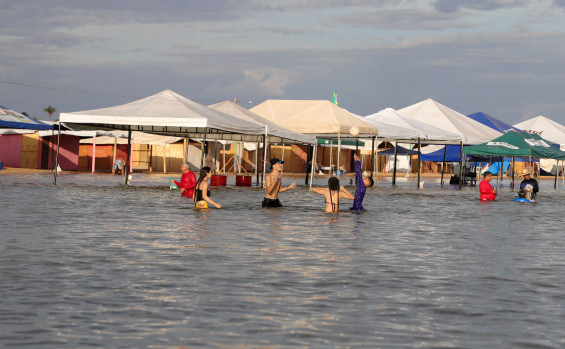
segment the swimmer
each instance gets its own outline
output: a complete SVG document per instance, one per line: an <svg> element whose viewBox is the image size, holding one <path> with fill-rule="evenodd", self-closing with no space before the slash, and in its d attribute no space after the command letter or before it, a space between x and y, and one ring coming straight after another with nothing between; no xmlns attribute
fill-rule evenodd
<svg viewBox="0 0 565 349"><path fill-rule="evenodd" d="M208 182L212 175L210 167L203 167L200 172L200 175L194 191L193 198L195 202L195 208L208 208L210 203L217 208L221 208L221 205L210 199L210 192Z"/></svg>
<svg viewBox="0 0 565 349"><path fill-rule="evenodd" d="M336 177L330 177L328 181L328 188L318 187L311 188L314 192L323 195L325 198L325 213L335 213L339 211L339 203L342 198L353 200L355 197L342 186L340 187L339 179Z"/></svg>
<svg viewBox="0 0 565 349"><path fill-rule="evenodd" d="M369 176L362 176L361 162L359 157L354 153L355 169L357 184L353 206L349 210L364 210L362 204L366 191L366 187L372 187L375 181Z"/></svg>
<svg viewBox="0 0 565 349"><path fill-rule="evenodd" d="M277 158L274 158L270 160L272 171L266 175L266 194L262 203L262 207L281 207L283 206L278 198L279 192L283 192L290 189L294 188L296 186L295 182L286 187L282 187L282 165L285 162Z"/></svg>

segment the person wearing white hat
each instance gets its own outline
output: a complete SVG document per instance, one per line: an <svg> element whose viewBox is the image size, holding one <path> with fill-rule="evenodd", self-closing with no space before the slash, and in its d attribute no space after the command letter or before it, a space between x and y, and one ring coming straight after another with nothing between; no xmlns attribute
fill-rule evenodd
<svg viewBox="0 0 565 349"><path fill-rule="evenodd" d="M535 197L539 191L539 188L538 183L536 179L531 178L531 174L529 170L524 168L523 172L523 176L524 180L520 183L520 190L522 190L526 191L526 186L530 185L531 189L531 197L535 199Z"/></svg>

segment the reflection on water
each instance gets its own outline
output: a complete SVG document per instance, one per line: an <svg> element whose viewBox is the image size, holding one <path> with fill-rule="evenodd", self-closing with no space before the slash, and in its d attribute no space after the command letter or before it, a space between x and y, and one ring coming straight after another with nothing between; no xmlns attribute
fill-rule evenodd
<svg viewBox="0 0 565 349"><path fill-rule="evenodd" d="M389 182L368 190L364 204L367 212L349 213L347 200L336 215L323 213L323 199L302 187L280 194L285 208L261 209L263 191L256 188L214 188L212 194L224 209L197 210L176 191L169 191L164 178L134 175L133 187L122 187L119 177L75 174L60 177L57 188L46 175L0 176L0 197L4 198L0 218L0 347L193 347L290 346L499 348L504 347L564 348L563 327L565 243L561 229L564 194L553 192L553 181L543 181L539 203L531 206L512 202L512 192L505 186L497 202L480 203L476 188L442 189L430 179L419 192L409 180L392 189Z"/></svg>

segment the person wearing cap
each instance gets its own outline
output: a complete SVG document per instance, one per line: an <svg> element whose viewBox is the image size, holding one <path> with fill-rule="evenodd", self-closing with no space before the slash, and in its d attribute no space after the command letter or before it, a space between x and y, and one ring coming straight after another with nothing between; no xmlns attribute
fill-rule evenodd
<svg viewBox="0 0 565 349"><path fill-rule="evenodd" d="M490 171L486 171L485 173L484 171L484 179L480 182L479 186L480 194L480 200L485 201L494 201L496 197L497 193L497 189L493 189L492 185L488 182L490 182L492 178L492 174Z"/></svg>
<svg viewBox="0 0 565 349"><path fill-rule="evenodd" d="M523 173L523 180L520 184L520 190L524 190L525 192L525 189L528 184L532 186L531 193L531 197L535 199L535 197L539 191L539 188L538 183L536 179L531 178L531 174L529 170L524 168Z"/></svg>
<svg viewBox="0 0 565 349"><path fill-rule="evenodd" d="M281 207L283 206L278 198L278 194L285 191L293 188L296 186L295 182L285 187L282 186L282 167L285 162L277 158L272 158L270 162L272 170L270 173L266 174L266 194L262 204L263 207Z"/></svg>

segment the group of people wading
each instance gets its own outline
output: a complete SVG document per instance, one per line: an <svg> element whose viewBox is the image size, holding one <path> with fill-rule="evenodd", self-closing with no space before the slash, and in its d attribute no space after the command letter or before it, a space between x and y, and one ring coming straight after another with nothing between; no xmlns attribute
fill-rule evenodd
<svg viewBox="0 0 565 349"><path fill-rule="evenodd" d="M328 187L316 187L312 188L313 192L323 195L325 199L325 212L330 213L338 212L341 199L348 199L353 200L353 206L350 210L363 210L362 202L364 198L367 187L371 187L374 183L373 179L369 176L362 176L360 157L354 155L355 168L357 187L354 195L341 186L337 177L331 177L328 181ZM210 198L210 193L208 180L213 176L210 167L203 167L200 172L198 181L195 175L189 168L188 164L184 163L181 167L182 174L180 182L174 181L179 188L182 196L194 199L196 208L208 208L210 204L221 209L221 205ZM262 203L262 207L283 207L278 197L279 193L295 188L297 184L293 183L287 186L282 186L282 169L284 162L277 158L270 159L270 172L266 174L265 182L266 186L266 194Z"/></svg>
<svg viewBox="0 0 565 349"><path fill-rule="evenodd" d="M520 189L518 193L518 197L523 198L530 200L534 199L539 191L538 183L536 179L531 178L531 174L529 170L525 169L523 171L523 180L520 184ZM491 201L495 200L497 193L496 187L494 189L490 183L493 174L489 171L485 171L483 180L479 183L480 200L485 201Z"/></svg>

